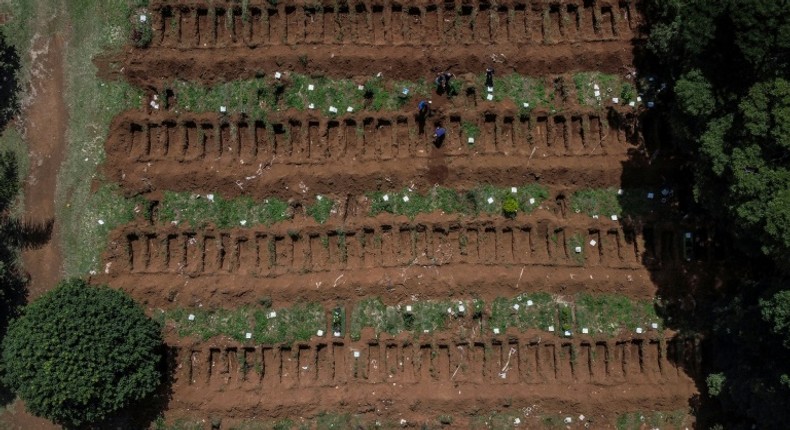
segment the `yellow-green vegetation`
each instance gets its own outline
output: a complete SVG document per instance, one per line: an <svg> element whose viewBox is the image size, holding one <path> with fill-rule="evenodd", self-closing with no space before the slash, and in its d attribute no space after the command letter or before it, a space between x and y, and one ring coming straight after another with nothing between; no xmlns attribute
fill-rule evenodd
<svg viewBox="0 0 790 430"><path fill-rule="evenodd" d="M661 328L661 318L657 315L654 301L635 301L619 295L600 294L602 295L579 294L569 301L559 300L546 293L525 293L512 299L498 298L492 303L491 314L488 323L491 329L497 328L502 332L509 327L514 327L520 330L532 329L547 330L553 326L556 331L569 331L573 334L582 334L585 327L589 334L615 335L623 330L632 331L639 327L647 330L654 322Z"/></svg>
<svg viewBox="0 0 790 430"><path fill-rule="evenodd" d="M583 105L598 106L611 102L613 98L617 98L619 104L627 105L631 102L637 102L637 95L634 86L630 83L623 80L619 76L597 72L582 72L574 75L573 79L577 92L578 102Z"/></svg>
<svg viewBox="0 0 790 430"><path fill-rule="evenodd" d="M596 189L582 189L573 193L570 200L571 209L576 213L584 213L591 216L609 217L613 215L621 216L626 215L644 215L658 208L660 204L666 203L668 197L663 195L661 190L650 191L643 189L635 189L600 188Z"/></svg>
<svg viewBox="0 0 790 430"><path fill-rule="evenodd" d="M205 340L217 336L226 336L242 342L247 341L245 334L252 333L252 340L259 343L277 343L308 339L320 330L327 331L328 318L331 313L331 329L345 335L348 316L348 333L353 340L359 340L363 329L372 328L375 335L386 333L394 335L405 331L417 336L447 329L451 320L461 318L476 320L485 331L503 333L510 326L522 331L529 329L550 331L551 326L559 335L568 330L573 334L582 334L585 327L590 335L614 336L623 331L633 332L638 326L647 331L654 322L660 330L664 326L655 309L656 303L647 300L637 301L618 295L602 295L580 294L566 299L553 296L547 293L526 293L512 298L497 297L488 308L482 300L425 300L386 306L379 297L365 298L347 309L343 307L326 308L314 303L275 310L267 300L258 307L244 307L237 309L178 309L158 312L156 316L168 327L173 327L180 336L196 336Z"/></svg>
<svg viewBox="0 0 790 430"><path fill-rule="evenodd" d="M168 327L175 329L179 336L187 337L192 336L205 340L218 336L226 336L238 341L273 344L278 343L288 343L301 340L308 340L320 330L325 330L327 321L324 308L316 303L294 305L289 308L272 309L267 307L255 308L244 307L235 309L175 309L157 312L154 316ZM251 333L251 339L247 339L246 333Z"/></svg>
<svg viewBox="0 0 790 430"><path fill-rule="evenodd" d="M307 207L307 214L315 219L318 223L323 224L328 220L333 211L335 202L331 199L324 196L318 195L314 203Z"/></svg>
<svg viewBox="0 0 790 430"><path fill-rule="evenodd" d="M59 173L56 194L58 217L61 222L62 249L71 250L63 254L64 270L67 275L79 276L97 268L97 257L105 245L107 230L112 223L97 223L109 213L117 216L116 220L129 219L129 208L135 206L115 192L110 191L91 193L92 180L102 180L97 171L97 166L104 161L104 147L111 119L120 111L142 105L142 91L123 81L101 81L97 76L97 70L92 60L97 55L120 47L129 39L131 3L125 0L87 0L62 2L70 22L80 24L71 26L71 37L65 52L65 70L67 77L65 99L69 110L68 139L68 152Z"/></svg>
<svg viewBox="0 0 790 430"><path fill-rule="evenodd" d="M384 332L394 335L403 331L408 331L416 334L433 332L444 329L449 318L465 315L469 309L468 303L461 301L423 301L405 305L386 306L379 298L368 298L361 301L355 306L351 314L350 327L350 334L352 339L358 340L363 328L372 327L377 335Z"/></svg>
<svg viewBox="0 0 790 430"><path fill-rule="evenodd" d="M165 192L159 212L159 221L165 223L185 223L198 228L209 224L213 224L220 228L224 228L263 225L270 225L291 218L291 212L287 202L273 197L266 198L261 202L257 202L247 195L233 199L224 199L219 194L203 195L188 193Z"/></svg>
<svg viewBox="0 0 790 430"><path fill-rule="evenodd" d="M688 420L689 416L688 410L681 409L673 411L652 411L632 412L621 415L617 418L616 425L616 430L637 430L645 428L650 428L671 429L680 430L689 426Z"/></svg>
<svg viewBox="0 0 790 430"><path fill-rule="evenodd" d="M400 215L405 215L413 219L418 213L428 213L439 210L449 214L477 215L481 213L496 214L503 214L503 203L506 198L513 198L517 200L519 210L526 213L530 213L542 203L548 196L548 189L538 184L529 184L519 187L510 187L500 188L489 185L483 185L471 190L463 192L436 186L425 194L419 194L407 188L399 192L377 192L367 194L371 204L370 214L375 215L384 212Z"/></svg>

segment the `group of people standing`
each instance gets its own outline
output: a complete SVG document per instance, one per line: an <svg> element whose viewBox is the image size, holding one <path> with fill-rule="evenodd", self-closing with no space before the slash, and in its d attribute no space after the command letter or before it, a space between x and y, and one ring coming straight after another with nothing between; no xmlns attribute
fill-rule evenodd
<svg viewBox="0 0 790 430"><path fill-rule="evenodd" d="M448 71L437 73L435 80L437 95L450 94L450 80L456 76ZM418 104L418 119L422 124L431 113L431 100L421 100ZM434 145L438 148L443 144L446 134L446 129L438 124L433 135ZM485 83L486 87L492 88L494 84L493 79L494 69L489 66L486 70L486 76Z"/></svg>

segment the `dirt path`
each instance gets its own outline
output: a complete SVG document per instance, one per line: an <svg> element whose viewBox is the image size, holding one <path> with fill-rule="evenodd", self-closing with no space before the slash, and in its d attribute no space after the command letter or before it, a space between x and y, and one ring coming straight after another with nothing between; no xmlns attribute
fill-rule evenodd
<svg viewBox="0 0 790 430"><path fill-rule="evenodd" d="M30 160L30 168L24 185L25 209L24 219L28 225L41 226L53 222L53 229L48 241L41 246L23 251L24 268L30 277L28 300L32 300L54 287L61 276L62 258L59 241L59 224L56 218L55 195L58 172L66 153L67 109L63 98L65 79L63 67L64 34L52 31L53 23L62 18L61 14L51 16L42 12L50 0L38 0L37 18L34 23L35 33L30 52L20 52L20 57L30 55L31 79L28 97L23 101L23 110L25 134ZM33 416L25 410L24 402L18 401L8 407L0 417L0 429L56 429L60 428L47 420Z"/></svg>
<svg viewBox="0 0 790 430"><path fill-rule="evenodd" d="M55 201L55 194L58 171L66 153L67 111L63 96L64 88L63 53L64 41L61 34L55 34L52 39L37 32L30 55L32 56L30 97L24 113L26 138L29 150L30 162L30 171L24 186L25 204L25 218L27 222L39 225L54 221L54 229L49 241L41 247L25 250L23 254L24 267L30 276L29 299L35 298L53 287L61 276L62 259L59 241L59 224L56 218ZM49 25L45 22L39 22L38 27Z"/></svg>

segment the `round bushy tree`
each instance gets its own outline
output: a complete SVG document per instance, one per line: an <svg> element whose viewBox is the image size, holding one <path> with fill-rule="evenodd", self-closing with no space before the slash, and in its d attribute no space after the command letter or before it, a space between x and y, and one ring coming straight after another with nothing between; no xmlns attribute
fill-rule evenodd
<svg viewBox="0 0 790 430"><path fill-rule="evenodd" d="M153 393L161 382L161 374L159 368L162 340L160 326L147 317L140 306L124 293L105 287L93 287L78 279L62 281L59 286L26 307L19 318L11 322L2 346L2 358L6 382L25 401L30 412L69 427L77 427L101 421L110 414Z"/></svg>

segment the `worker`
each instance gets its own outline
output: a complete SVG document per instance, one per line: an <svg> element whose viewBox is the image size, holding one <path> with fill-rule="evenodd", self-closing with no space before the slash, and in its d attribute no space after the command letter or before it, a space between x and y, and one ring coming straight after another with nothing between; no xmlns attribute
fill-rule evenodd
<svg viewBox="0 0 790 430"><path fill-rule="evenodd" d="M445 128L442 127L438 125L433 136L434 140L434 144L437 148L442 146L440 145L442 145L445 138L446 132Z"/></svg>
<svg viewBox="0 0 790 430"><path fill-rule="evenodd" d="M418 105L418 114L420 119L425 119L430 113L430 101L422 100L421 100Z"/></svg>
<svg viewBox="0 0 790 430"><path fill-rule="evenodd" d="M450 79L454 77L454 75L448 71L444 71L446 72L437 73L437 78L436 76L435 82L437 86L437 93L440 94L445 93L449 93L450 86L449 85Z"/></svg>
<svg viewBox="0 0 790 430"><path fill-rule="evenodd" d="M486 76L485 83L486 87L493 87L494 83L493 81L494 69L490 67L489 66L486 70Z"/></svg>

